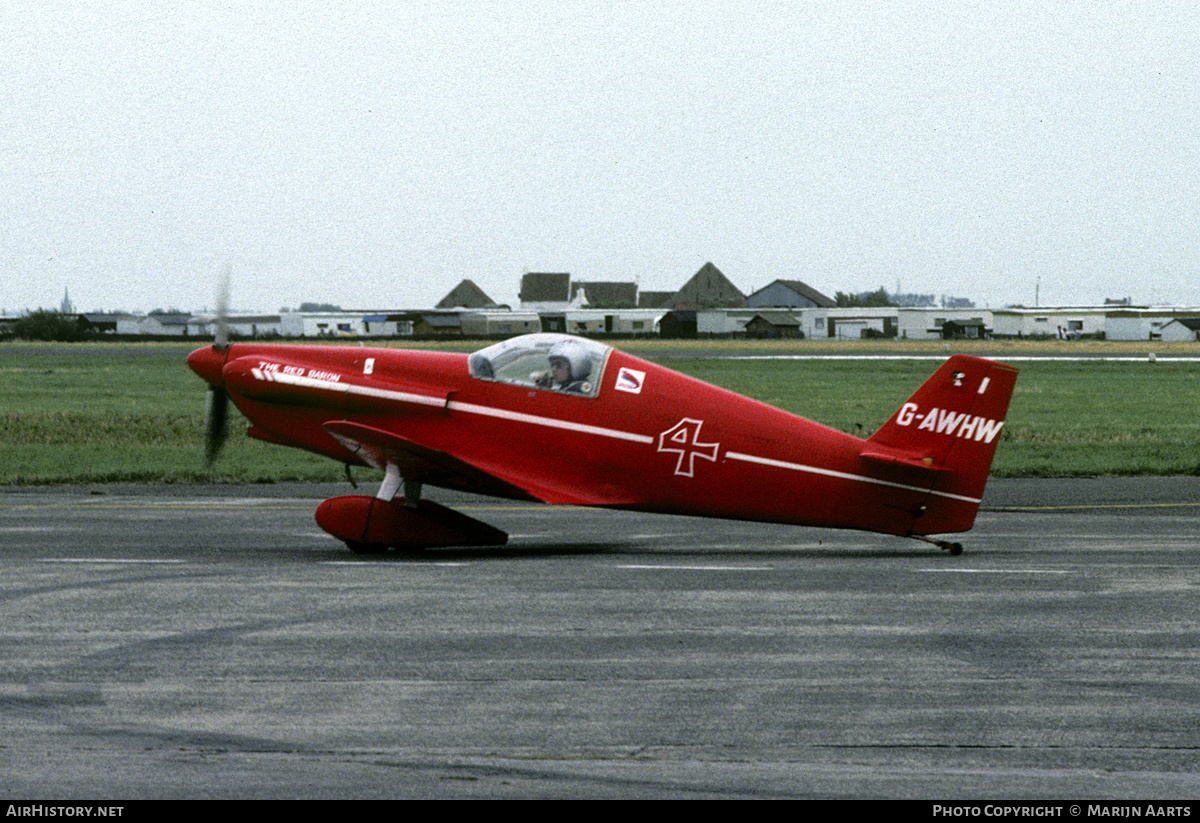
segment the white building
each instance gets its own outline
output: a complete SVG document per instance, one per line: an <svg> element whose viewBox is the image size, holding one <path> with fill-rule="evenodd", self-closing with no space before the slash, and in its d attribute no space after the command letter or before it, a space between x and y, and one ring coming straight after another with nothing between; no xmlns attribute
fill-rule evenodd
<svg viewBox="0 0 1200 823"><path fill-rule="evenodd" d="M281 315L282 334L287 337L353 337L367 334L363 313L331 312L289 312ZM378 327L378 334L384 334L382 323Z"/></svg>
<svg viewBox="0 0 1200 823"><path fill-rule="evenodd" d="M800 321L800 331L804 338L812 340L856 340L898 336L899 318L900 309L893 307L845 307L841 308L817 308L792 310Z"/></svg>
<svg viewBox="0 0 1200 823"><path fill-rule="evenodd" d="M619 334L623 335L658 334L659 324L666 311L662 309L616 308L608 309L571 308L560 312L541 312L542 331L587 335Z"/></svg>
<svg viewBox="0 0 1200 823"><path fill-rule="evenodd" d="M487 310L464 312L461 317L461 326L462 334L469 337L478 336L488 337L495 336L514 336L542 331L539 313L529 311Z"/></svg>
<svg viewBox="0 0 1200 823"><path fill-rule="evenodd" d="M915 340L962 339L986 339L994 334L994 319L992 311L975 308L961 309L950 309L934 307L901 308L897 316L898 336L902 339Z"/></svg>
<svg viewBox="0 0 1200 823"><path fill-rule="evenodd" d="M1082 337L1097 337L1106 335L1106 317L1112 310L1111 306L1095 306L1091 307L1043 307L1035 308L1017 307L993 310L994 332L997 337L1076 339Z"/></svg>
<svg viewBox="0 0 1200 823"><path fill-rule="evenodd" d="M1190 341L1196 339L1195 333L1188 337L1188 321L1200 316L1200 308L1123 307L1109 311L1106 321L1106 338L1110 340L1130 341L1149 340Z"/></svg>
<svg viewBox="0 0 1200 823"><path fill-rule="evenodd" d="M1161 328L1161 339L1165 342L1195 342L1200 340L1200 315L1186 318L1175 318Z"/></svg>
<svg viewBox="0 0 1200 823"><path fill-rule="evenodd" d="M156 313L137 317L136 325L138 334L153 336L176 336L185 337L192 333L189 324L191 317L189 313ZM117 330L120 331L120 323Z"/></svg>

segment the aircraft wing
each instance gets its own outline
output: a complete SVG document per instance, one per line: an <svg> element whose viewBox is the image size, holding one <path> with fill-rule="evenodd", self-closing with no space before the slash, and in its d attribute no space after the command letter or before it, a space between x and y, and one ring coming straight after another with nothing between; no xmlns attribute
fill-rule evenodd
<svg viewBox="0 0 1200 823"><path fill-rule="evenodd" d="M405 479L441 487L506 498L535 500L547 503L579 505L614 505L631 502L623 499L610 499L587 489L567 488L520 471L510 466L479 466L441 450L430 448L391 432L345 420L325 422L324 427L331 435L373 467L384 470L389 462L395 464Z"/></svg>

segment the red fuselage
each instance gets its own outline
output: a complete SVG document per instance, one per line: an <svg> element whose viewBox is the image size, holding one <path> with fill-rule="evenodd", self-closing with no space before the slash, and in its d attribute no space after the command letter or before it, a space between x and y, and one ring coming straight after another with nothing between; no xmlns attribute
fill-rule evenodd
<svg viewBox="0 0 1200 823"><path fill-rule="evenodd" d="M249 435L274 443L309 450L348 464L379 465L381 451L394 455L408 478L431 485L560 503L921 535L970 529L982 490L982 480L959 486L884 443L864 456L868 442L612 349L607 352L591 397L473 376L468 355L359 347L234 344L225 350L200 348L189 357L189 366L211 384L223 387L251 424ZM374 451L346 442L360 427L371 432Z"/></svg>

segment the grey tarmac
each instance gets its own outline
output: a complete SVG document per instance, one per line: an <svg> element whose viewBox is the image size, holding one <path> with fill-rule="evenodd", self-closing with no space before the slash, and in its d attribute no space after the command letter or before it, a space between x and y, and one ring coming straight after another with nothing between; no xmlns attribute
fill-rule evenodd
<svg viewBox="0 0 1200 823"><path fill-rule="evenodd" d="M311 512L323 497L348 493L348 485L114 486L0 490L0 662L0 782L8 799L269 798L641 798L1190 799L1200 794L1200 478L993 480L964 554L955 558L923 543L877 535L528 504L432 492L429 496L511 532L509 546L358 558L316 528Z"/></svg>

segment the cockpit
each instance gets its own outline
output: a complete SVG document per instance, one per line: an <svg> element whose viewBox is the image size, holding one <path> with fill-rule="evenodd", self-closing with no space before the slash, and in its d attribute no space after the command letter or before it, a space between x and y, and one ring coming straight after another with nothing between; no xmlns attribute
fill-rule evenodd
<svg viewBox="0 0 1200 823"><path fill-rule="evenodd" d="M586 397L596 397L605 364L612 348L595 341L561 334L540 333L521 336L495 344L470 355L468 363L471 376L479 379Z"/></svg>

